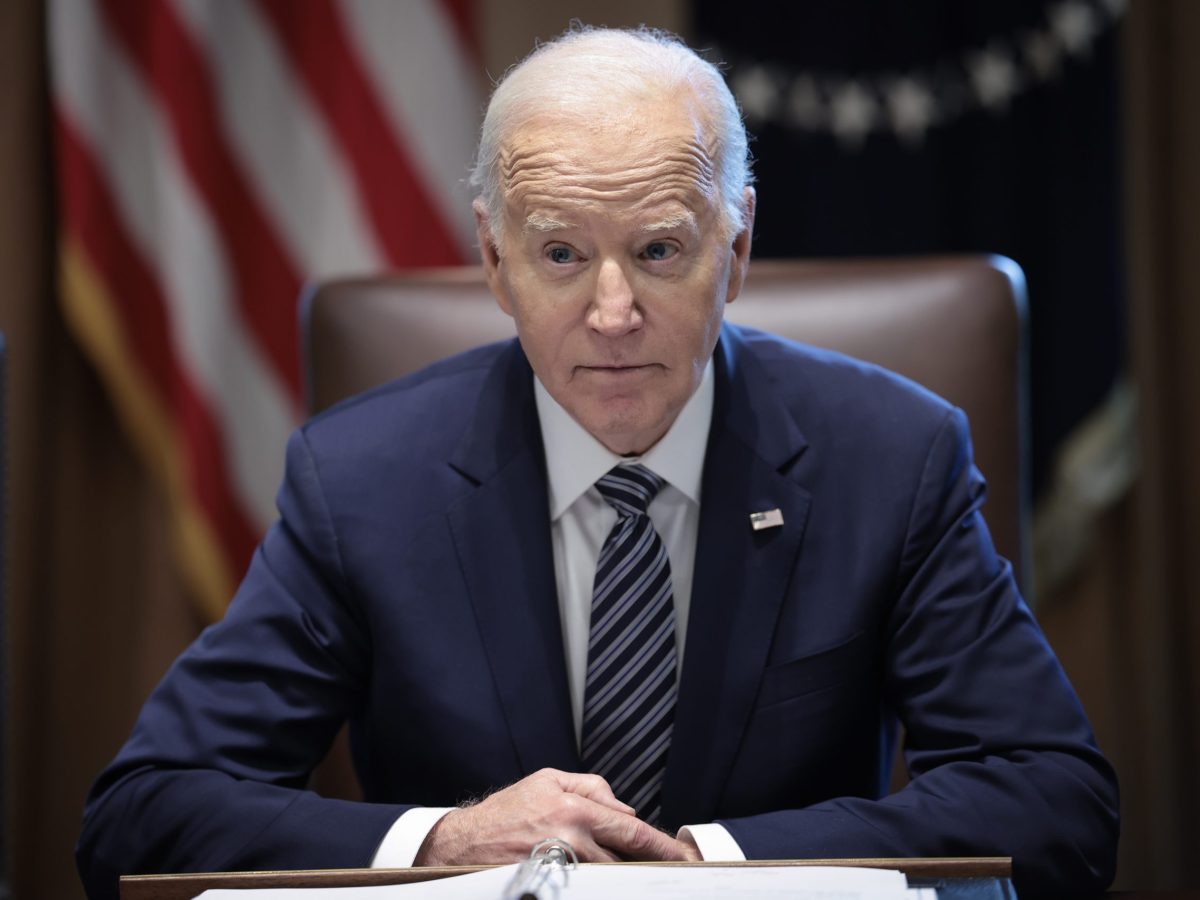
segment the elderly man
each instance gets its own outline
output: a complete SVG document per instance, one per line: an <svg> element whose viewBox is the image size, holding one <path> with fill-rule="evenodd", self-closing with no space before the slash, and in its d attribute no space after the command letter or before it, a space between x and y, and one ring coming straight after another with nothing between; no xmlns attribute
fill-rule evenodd
<svg viewBox="0 0 1200 900"><path fill-rule="evenodd" d="M352 400L307 424L291 439L279 513L225 619L198 638L151 696L129 741L90 795L78 859L91 895L112 896L119 872L509 862L547 836L566 838L585 860L879 856L1012 855L1022 893L1097 891L1112 878L1117 789L1072 692L992 546L979 511L984 496L961 413L913 385L876 368L721 323L746 274L755 204L739 112L718 71L672 38L653 33L578 29L537 50L496 88L483 128L476 173L478 234L488 281L520 339L474 351ZM367 803L320 798L303 786L345 719ZM905 726L911 784L885 797L897 721Z"/></svg>

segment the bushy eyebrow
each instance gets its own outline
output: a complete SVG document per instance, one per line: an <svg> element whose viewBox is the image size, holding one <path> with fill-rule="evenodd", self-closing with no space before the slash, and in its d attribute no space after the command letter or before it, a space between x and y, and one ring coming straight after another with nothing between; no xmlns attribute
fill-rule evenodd
<svg viewBox="0 0 1200 900"><path fill-rule="evenodd" d="M644 224L638 227L638 231L642 233L654 233L671 230L683 227L694 231L698 229L697 218L691 210L686 209L672 213L657 221Z"/></svg>
<svg viewBox="0 0 1200 900"><path fill-rule="evenodd" d="M650 234L668 231L680 228L686 228L694 231L698 229L697 216L690 210L684 209L667 215L660 219L639 225L637 231L643 234ZM535 211L526 216L523 226L523 233L546 233L561 230L566 230L576 227L572 223L562 221L543 212Z"/></svg>
<svg viewBox="0 0 1200 900"><path fill-rule="evenodd" d="M523 228L524 233L541 233L569 229L572 225L560 221L549 215L536 211L531 213L526 217Z"/></svg>

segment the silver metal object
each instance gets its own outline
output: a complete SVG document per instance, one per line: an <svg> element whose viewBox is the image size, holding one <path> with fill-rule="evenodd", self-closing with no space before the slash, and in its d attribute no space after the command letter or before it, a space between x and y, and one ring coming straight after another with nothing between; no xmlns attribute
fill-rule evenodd
<svg viewBox="0 0 1200 900"><path fill-rule="evenodd" d="M776 527L780 527L785 523L780 509L776 508L774 509L751 513L750 516L750 522L753 530L758 531Z"/></svg>

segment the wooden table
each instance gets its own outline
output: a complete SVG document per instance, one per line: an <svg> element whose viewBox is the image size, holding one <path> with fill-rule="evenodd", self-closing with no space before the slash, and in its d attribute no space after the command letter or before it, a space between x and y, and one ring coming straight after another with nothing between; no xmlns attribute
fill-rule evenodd
<svg viewBox="0 0 1200 900"><path fill-rule="evenodd" d="M345 887L401 884L480 871L481 866L405 869L358 869L126 876L121 879L121 900L189 900L205 890L215 888ZM899 869L915 881L937 879L1010 878L1012 861L1008 858L955 858L951 859L859 859L853 860L755 861L737 864L746 866L787 864L792 865L856 865ZM1200 900L1200 889L1163 891L1149 890L1115 891L1102 895L1105 900ZM726 863L660 863L656 865L730 865Z"/></svg>

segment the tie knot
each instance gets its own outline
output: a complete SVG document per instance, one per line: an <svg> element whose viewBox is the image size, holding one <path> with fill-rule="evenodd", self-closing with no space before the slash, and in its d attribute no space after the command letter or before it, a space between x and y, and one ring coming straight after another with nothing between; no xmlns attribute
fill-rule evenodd
<svg viewBox="0 0 1200 900"><path fill-rule="evenodd" d="M646 515L649 504L664 484L663 479L641 464L622 464L615 467L596 482L596 487L604 498L621 516Z"/></svg>

